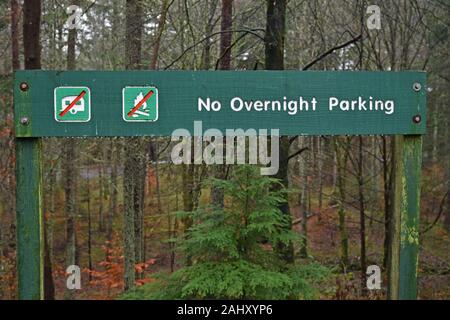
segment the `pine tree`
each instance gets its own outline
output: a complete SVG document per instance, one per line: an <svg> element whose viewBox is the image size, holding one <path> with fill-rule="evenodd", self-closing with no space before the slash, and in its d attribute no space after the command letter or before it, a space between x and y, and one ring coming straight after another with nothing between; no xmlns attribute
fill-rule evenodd
<svg viewBox="0 0 450 320"><path fill-rule="evenodd" d="M287 191L283 186L274 191L273 184L280 184L279 180L260 175L258 168L250 166L242 166L235 169L230 180L211 179L208 184L223 190L225 197L224 207L211 206L194 211L179 213L192 217L193 225L190 229L190 237L182 242L180 246L182 253L191 257L192 264L177 271L168 277L160 277L158 282L149 284L125 296L125 298L163 298L167 299L178 298L263 299L278 299L311 297L314 291L309 282L322 278L329 273L327 269L320 266L304 265L300 267L286 264L274 250L280 243L291 243L297 240L297 236L293 231L284 229L286 216L279 210L279 204L285 201Z"/></svg>

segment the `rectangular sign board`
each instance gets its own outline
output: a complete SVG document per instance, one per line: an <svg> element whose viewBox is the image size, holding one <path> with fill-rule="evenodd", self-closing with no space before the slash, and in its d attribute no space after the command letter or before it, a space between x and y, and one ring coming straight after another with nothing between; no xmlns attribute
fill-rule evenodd
<svg viewBox="0 0 450 320"><path fill-rule="evenodd" d="M227 129L279 129L280 135L321 135L424 134L426 127L426 74L422 72L282 71L52 71L16 71L14 92L15 130L17 137L78 137L171 135L175 129L186 129L193 133L194 121L201 121L203 130L215 128L223 132Z"/></svg>

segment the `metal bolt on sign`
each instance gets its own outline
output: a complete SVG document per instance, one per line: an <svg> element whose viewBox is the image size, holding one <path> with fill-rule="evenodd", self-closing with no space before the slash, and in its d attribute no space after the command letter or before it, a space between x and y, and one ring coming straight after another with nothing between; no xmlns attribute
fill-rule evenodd
<svg viewBox="0 0 450 320"><path fill-rule="evenodd" d="M23 125L28 125L29 123L29 118L27 117L23 117L20 119L20 123Z"/></svg>

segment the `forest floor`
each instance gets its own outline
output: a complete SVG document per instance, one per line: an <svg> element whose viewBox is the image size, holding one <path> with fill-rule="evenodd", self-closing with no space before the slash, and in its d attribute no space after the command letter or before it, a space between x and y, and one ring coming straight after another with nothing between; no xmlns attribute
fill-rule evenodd
<svg viewBox="0 0 450 320"><path fill-rule="evenodd" d="M361 289L359 214L356 210L347 208L346 224L349 241L349 265L342 271L340 260L340 242L338 224L338 207L334 204L324 204L324 208L319 215L314 200L311 211L308 217L308 261L315 261L334 269L335 273L331 280L320 288L320 299L384 299L386 294L387 277L383 267L383 280L382 289L363 293ZM94 272L90 281L85 267L82 288L74 295L77 299L113 299L118 297L122 291L122 273L123 275L121 244L121 215L114 220L114 238L109 255L111 262L106 263L107 249L106 235L95 230L92 245L92 259ZM418 279L419 285L419 299L450 299L450 238L439 223L427 232L421 235ZM153 274L157 272L170 272L171 260L170 249L168 243L168 213L156 214L156 210L146 215L146 259L150 263L143 268L143 277L150 281ZM384 218L376 216L366 220L367 265L383 265L384 226L381 222ZM63 242L57 241L54 249L56 254L54 275L56 286L56 299L65 298L65 275L62 267L64 263L64 253ZM80 250L80 264L87 267L87 237L78 238L78 246ZM64 218L58 215L55 219L55 238L64 239ZM292 206L293 220L300 218L300 207ZM79 229L87 231L87 223L85 218L79 220ZM180 257L175 255L174 269L179 267ZM202 195L201 203L208 197L207 190ZM296 223L294 230L300 233L300 223ZM93 221L94 229L97 228L97 221ZM122 212L120 206L117 212Z"/></svg>
<svg viewBox="0 0 450 320"><path fill-rule="evenodd" d="M349 240L349 263L343 271L340 261L340 239L338 225L338 207L334 204L325 202L319 215L316 202L312 201L311 213L308 214L308 261L316 261L335 270L330 282L319 287L321 299L385 299L387 278L383 268L383 288L363 294L361 288L359 214L355 209L347 208L346 221ZM79 251L79 264L82 268L82 289L77 291L71 298L78 299L116 299L122 292L123 280L123 258L121 238L122 230L122 206L118 208L118 214L114 220L114 234L112 243L108 244L105 232L100 230L98 222L98 207L93 207L92 233L91 254L93 271L88 271L88 222L85 208L81 205L77 221L78 233L77 244ZM450 299L450 238L439 223L425 233L421 234L419 265L419 299ZM167 241L168 237L168 216L169 208L161 214L157 214L155 207L149 204L145 222L146 228L146 265L140 266L143 278L140 282L152 281L152 275L157 272L171 272L171 251ZM65 267L65 218L63 212L56 212L51 219L53 231L53 272L56 290L56 299L67 298ZM383 256L384 226L382 216L374 216L366 221L367 265L383 266ZM10 288L0 294L0 298L14 298L14 279L9 276ZM291 206L294 221L301 216L299 206ZM14 255L9 255L10 263L6 264L13 274L14 268ZM175 255L173 269L180 267L181 257ZM294 230L300 233L301 223L294 224ZM201 203L209 196L206 191L202 196ZM57 207L62 209L63 203L59 199ZM95 198L99 195L93 194L93 202L98 203ZM427 222L427 218L422 216L422 222ZM296 263L303 263L301 259ZM367 216L372 217L369 211Z"/></svg>
<svg viewBox="0 0 450 320"><path fill-rule="evenodd" d="M449 236L439 224L427 232L421 235L418 277L419 299L450 299L450 241ZM308 217L308 255L315 260L325 265L332 267L340 266L340 250L337 206L328 206L319 214L315 211ZM346 222L349 240L349 255L350 263L337 279L335 287L335 292L330 298L355 298L359 299L370 298L385 298L386 291L382 289L378 292L372 292L367 296L362 296L361 289L359 212L348 210ZM382 267L383 259L384 226L378 222L366 221L366 247L367 265L377 265ZM300 208L294 207L294 217L300 217ZM384 275L383 288L386 288L387 280L386 271ZM300 233L300 222L293 227Z"/></svg>
<svg viewBox="0 0 450 320"><path fill-rule="evenodd" d="M358 212L349 210L347 214L347 224L349 239L349 254L350 262L345 271L341 270L339 254L340 250L337 208L332 206L324 209L320 215L313 213L308 219L308 260L313 260L335 269L336 273L329 282L320 288L320 299L385 299L386 289L370 292L363 294L361 290L361 283L359 233L359 217ZM433 229L422 235L419 264L419 299L450 299L450 280L449 253L450 239L441 226L437 225ZM147 238L147 256L154 259L145 271L145 277L151 278L153 273L162 271L170 272L170 251L166 242L160 239L165 238L165 217L154 217L152 225L148 231L153 236ZM99 281L95 286L88 282L77 296L81 298L115 298L121 291L120 281L121 273L120 262L115 266L118 270L109 274L100 272L100 276L109 279L111 283ZM375 264L382 267L384 230L383 225L378 222L367 222L367 265ZM105 254L100 244L94 244L94 261L100 261ZM386 272L383 272L383 283L382 288L386 288L387 279ZM293 207L294 218L298 217L300 212L298 207ZM300 224L296 224L294 230L300 231ZM97 264L96 269L102 270L101 266ZM175 259L175 268L179 267ZM65 284L60 281L60 288ZM86 245L80 242L81 247ZM62 293L58 298L63 298ZM116 238L120 238L119 233ZM57 291L61 293L63 289Z"/></svg>

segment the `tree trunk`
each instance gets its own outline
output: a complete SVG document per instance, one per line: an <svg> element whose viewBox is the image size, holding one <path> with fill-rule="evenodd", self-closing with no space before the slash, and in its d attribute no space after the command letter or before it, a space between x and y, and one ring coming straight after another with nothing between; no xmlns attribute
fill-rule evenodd
<svg viewBox="0 0 450 320"><path fill-rule="evenodd" d="M41 13L41 0L25 0L23 7L23 41L24 51L25 69L41 69L41 56L40 35Z"/></svg>
<svg viewBox="0 0 450 320"><path fill-rule="evenodd" d="M446 173L447 179L446 177L447 185L447 192L449 192L447 195L447 207L444 220L444 226L448 234L449 233L450 235L450 171L448 167L447 166ZM446 132L446 141L450 141L450 128L449 130L450 124L450 119L448 118L447 117Z"/></svg>
<svg viewBox="0 0 450 320"><path fill-rule="evenodd" d="M137 174L137 180L135 183L135 233L135 251L136 263L142 263L145 259L146 238L144 230L144 210L145 204L144 200L146 191L145 189L147 173L148 154L144 151L140 151L138 161L139 171ZM150 66L150 70L156 70L158 67L157 61L158 62L161 39L165 29L168 11L171 4L168 0L163 0L161 12L159 19L156 37L153 42L153 49ZM141 138L140 141L141 145L140 149L145 151L145 147L148 143L151 149L152 144L155 143L156 152L153 160L154 160L157 167L158 163L158 148L159 140L155 139ZM159 191L159 176L157 178L158 213L162 212L160 192ZM139 279L143 278L144 273L140 273L136 275ZM140 17L142 29L143 17Z"/></svg>
<svg viewBox="0 0 450 320"><path fill-rule="evenodd" d="M279 153L280 151L279 170L277 174L276 173L276 178L280 180L283 187L287 188L289 187L288 174L288 157L289 149L290 145L288 136L281 136L280 139L280 144ZM294 262L294 250L293 243L291 242L287 244L280 243L278 247L276 248L278 253L283 260L288 263ZM279 209L286 218L286 222L284 228L291 230L292 228L292 219L290 213L290 208L287 195L285 197L286 202L279 205ZM274 188L280 188L280 184L276 184Z"/></svg>
<svg viewBox="0 0 450 320"><path fill-rule="evenodd" d="M337 157L334 147L333 150L333 160L332 177L332 194L334 195L336 191L337 183L338 170L337 169Z"/></svg>
<svg viewBox="0 0 450 320"><path fill-rule="evenodd" d="M232 35L231 31L232 27L232 10L233 0L222 0L221 17L221 25L220 48L220 55L219 70L231 70L231 50L230 46L231 46Z"/></svg>
<svg viewBox="0 0 450 320"><path fill-rule="evenodd" d="M301 237L300 252L300 257L305 258L308 256L307 249L307 225L308 201L308 177L307 166L309 165L307 155L303 155L305 156L300 156L300 163L299 161L300 172L299 172L301 184L300 186L301 190L300 199L300 211L302 220L301 221ZM298 147L301 148L305 147L305 142L308 138L302 136L298 138Z"/></svg>
<svg viewBox="0 0 450 320"><path fill-rule="evenodd" d="M98 226L97 228L99 232L103 232L104 230L104 224L103 201L105 196L104 179L104 172L103 165L100 165L98 168L99 175L98 180L99 199L98 216Z"/></svg>
<svg viewBox="0 0 450 320"><path fill-rule="evenodd" d="M117 143L114 138L110 138L109 162L111 166L110 181L110 190L109 207L107 221L106 229L107 239L111 245L112 238L113 220L117 213L118 192L117 189L117 174L118 176L117 159L118 158L117 153L118 149L116 145Z"/></svg>
<svg viewBox="0 0 450 320"><path fill-rule="evenodd" d="M135 271L136 257L136 242L139 249L140 238L136 239L136 233L141 234L135 227L136 221L139 221L141 215L139 203L142 195L138 186L140 180L138 176L142 174L141 169L143 148L142 139L135 137L130 139L125 143L125 147L124 184L124 226L123 230L124 246L124 276L125 290L133 289L135 283L136 275ZM127 70L140 69L141 65L143 21L143 6L141 0L126 0L126 27L125 58Z"/></svg>
<svg viewBox="0 0 450 320"><path fill-rule="evenodd" d="M284 70L284 50L285 28L286 4L286 0L267 0L267 19L266 24L265 47L265 68L268 70Z"/></svg>
<svg viewBox="0 0 450 320"><path fill-rule="evenodd" d="M448 234L449 233L450 235L450 177L448 178L447 179L447 193L448 191L447 198L447 209L445 215L444 222L444 226Z"/></svg>
<svg viewBox="0 0 450 320"><path fill-rule="evenodd" d="M19 27L18 29L19 20L20 6L17 0L10 0L11 6L11 45L12 63L12 67L13 71L20 69L19 48Z"/></svg>
<svg viewBox="0 0 450 320"><path fill-rule="evenodd" d="M372 227L373 223L373 219L375 214L379 209L379 169L377 163L378 150L377 143L377 138L378 137L374 136L370 138L371 142L372 157L371 166L371 177L372 181L371 186L371 205L369 227Z"/></svg>
<svg viewBox="0 0 450 320"><path fill-rule="evenodd" d="M333 141L336 155L337 171L337 184L339 192L339 209L338 213L339 221L339 228L341 243L341 260L342 268L345 270L348 265L348 250L349 252L348 243L348 236L346 224L346 213L345 208L346 194L345 173L346 175L348 152L348 146L349 140L343 143L338 139L345 139L347 138L333 137Z"/></svg>
<svg viewBox="0 0 450 320"><path fill-rule="evenodd" d="M76 57L75 52L76 46L77 30L78 29L74 28L73 29L69 29L68 35L67 48L67 69L70 70L75 70L76 68ZM74 3L76 2L75 0Z"/></svg>
<svg viewBox="0 0 450 320"><path fill-rule="evenodd" d="M205 26L205 37L210 37L213 32L214 27L213 22L216 9L218 0L210 0L208 1L209 7L209 11L208 21ZM212 42L208 39L208 40L204 42L204 46L202 58L202 65L201 69L205 70L209 70L211 63L211 46Z"/></svg>
<svg viewBox="0 0 450 320"><path fill-rule="evenodd" d="M389 255L390 233L390 229L391 203L390 199L391 195L391 171L393 166L392 161L389 161L388 156L388 137L382 135L382 148L383 170L383 180L384 194L383 192L384 200L384 227L385 231L384 244L383 265L385 269L387 266Z"/></svg>
<svg viewBox="0 0 450 320"><path fill-rule="evenodd" d="M323 198L323 175L322 171L323 167L323 162L322 141L322 137L320 136L319 135L317 143L318 163L318 177L319 181L318 200L318 221L320 222L322 218Z"/></svg>
<svg viewBox="0 0 450 320"><path fill-rule="evenodd" d="M63 153L64 160L63 164L64 168L64 183L66 214L67 218L66 223L66 268L71 265L77 265L76 220L76 187L77 183L76 174L76 141L74 138L69 138L64 142ZM67 48L67 70L75 70L76 66L75 47L76 49L77 28L69 29L68 35ZM66 292L66 298L70 299L73 298L73 290L68 289ZM79 4L79 1L74 1L75 6Z"/></svg>
<svg viewBox="0 0 450 320"><path fill-rule="evenodd" d="M135 174L134 170L136 163L133 152L137 149L135 147L137 138L130 138L125 144L125 161L123 177L124 203L123 237L124 243L124 289L128 290L133 288L135 284L135 214L134 208L135 180Z"/></svg>
<svg viewBox="0 0 450 320"><path fill-rule="evenodd" d="M76 182L74 166L76 162L75 157L74 140L73 138L69 138L64 145L63 150L63 157L64 161L63 166L65 202L66 226L66 255L65 268L77 264L76 257L77 252L76 247L76 194L75 196L76 188ZM73 298L73 290L67 289L65 296L68 299Z"/></svg>
<svg viewBox="0 0 450 320"><path fill-rule="evenodd" d="M161 40L161 38L165 28L166 20L167 15L169 8L170 5L168 0L163 0L161 13L158 25L157 35L155 40L153 44L153 49L152 58L150 66L150 69L155 70L157 69L157 63L159 55L159 51Z"/></svg>
<svg viewBox="0 0 450 320"><path fill-rule="evenodd" d="M265 68L268 70L284 70L284 50L285 28L286 4L286 0L267 0L265 46ZM275 178L280 179L284 187L288 187L288 163L289 141L289 137L285 136L280 137L280 149L279 170ZM278 253L283 260L289 263L294 261L294 252L293 243L286 244L280 244L277 249ZM287 201L278 207L286 217L286 228L290 230L292 227L292 220L290 214L289 205ZM274 187L279 189L279 186Z"/></svg>
<svg viewBox="0 0 450 320"><path fill-rule="evenodd" d="M365 216L365 209L364 186L363 157L363 137L359 135L359 144L358 153L359 157L358 162L358 185L360 217L360 245L361 267L361 288L364 293L366 286L366 245Z"/></svg>
<svg viewBox="0 0 450 320"><path fill-rule="evenodd" d="M193 211L194 207L194 179L195 167L193 163L189 164L182 164L181 171L182 169L183 193L183 211L188 212ZM189 235L189 229L192 225L193 222L191 216L186 217L182 218L183 228L183 234L186 239ZM185 260L187 266L191 265L191 257L186 255ZM191 142L191 146L192 148L193 138L192 137ZM193 161L193 157L191 160Z"/></svg>
<svg viewBox="0 0 450 320"><path fill-rule="evenodd" d="M92 257L92 229L91 208L91 195L90 186L89 163L87 167L86 190L86 201L88 220L88 268L91 272L93 270ZM92 279L92 275L90 271L89 273L89 281L93 280Z"/></svg>
<svg viewBox="0 0 450 320"><path fill-rule="evenodd" d="M230 70L231 66L231 45L232 35L231 31L232 27L232 10L233 0L222 0L221 17L221 27L220 44L219 67L220 70ZM216 207L223 208L224 204L224 193L222 188L212 187L211 192L211 204ZM226 165L222 164L217 164L213 166L213 174L216 179L224 179L226 172Z"/></svg>
<svg viewBox="0 0 450 320"><path fill-rule="evenodd" d="M41 14L41 0L25 0L23 6L23 39L24 53L25 69L41 69L41 55L40 36ZM50 256L46 236L46 232L44 229L44 298L48 300L54 299L54 283L52 273L51 257Z"/></svg>

